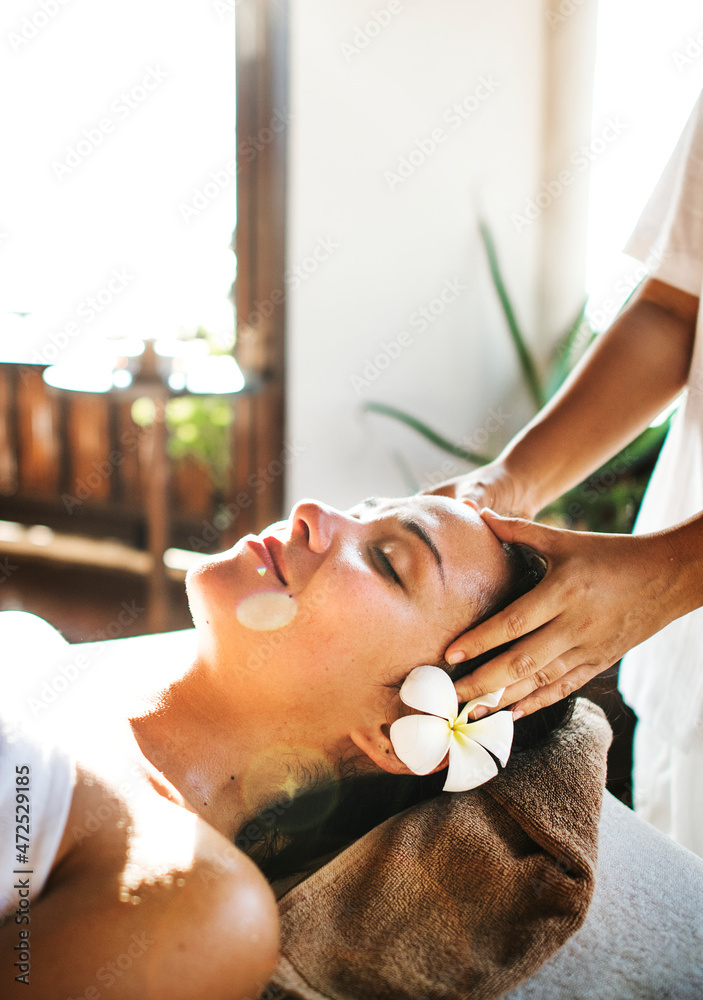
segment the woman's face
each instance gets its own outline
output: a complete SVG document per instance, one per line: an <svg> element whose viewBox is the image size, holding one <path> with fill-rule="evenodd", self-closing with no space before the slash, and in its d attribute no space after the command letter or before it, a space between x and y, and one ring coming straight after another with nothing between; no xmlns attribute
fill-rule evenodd
<svg viewBox="0 0 703 1000"><path fill-rule="evenodd" d="M216 673L230 677L241 705L267 714L273 728L284 729L297 742L339 743L354 728L373 718L387 718L390 701L408 672L418 664L439 662L449 643L479 616L488 597L508 579L507 560L499 542L472 507L444 497L417 496L394 500L368 500L345 512L308 500L295 505L288 520L272 526L257 536L245 536L229 551L206 559L189 572L187 587L201 655Z"/></svg>

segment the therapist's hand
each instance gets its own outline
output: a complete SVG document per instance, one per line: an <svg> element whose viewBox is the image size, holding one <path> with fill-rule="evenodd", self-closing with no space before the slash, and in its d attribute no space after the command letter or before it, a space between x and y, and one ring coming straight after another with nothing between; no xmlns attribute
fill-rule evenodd
<svg viewBox="0 0 703 1000"><path fill-rule="evenodd" d="M513 705L513 713L529 714L572 693L683 612L674 608L677 561L665 534L640 536L576 532L544 526L522 519L501 517L484 509L483 519L501 541L527 544L546 558L547 574L537 586L501 612L456 639L444 654L448 663L457 652L464 654L458 660L471 658L514 639L513 646L456 683L460 702L506 687L499 706ZM473 718L486 713L478 709Z"/></svg>
<svg viewBox="0 0 703 1000"><path fill-rule="evenodd" d="M531 503L526 494L526 490L505 468L498 459L468 473L445 481L423 492L433 495L447 496L470 503L478 509L488 508L502 514L517 514L528 517L533 516L539 506Z"/></svg>

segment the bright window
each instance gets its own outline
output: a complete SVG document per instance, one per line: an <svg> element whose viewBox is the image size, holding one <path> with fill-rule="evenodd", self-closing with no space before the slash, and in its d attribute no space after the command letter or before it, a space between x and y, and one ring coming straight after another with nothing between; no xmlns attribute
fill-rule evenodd
<svg viewBox="0 0 703 1000"><path fill-rule="evenodd" d="M23 346L45 351L48 345L67 343L68 352L101 335L167 336L202 325L223 337L234 330L233 308L228 296L234 275L234 256L229 247L235 223L235 75L234 4L127 0L98 3L31 3L14 1L3 4L1 19L4 53L2 61L3 207L0 216L0 359L15 356L18 329L22 329ZM19 326L8 313L26 311L33 317Z"/></svg>
<svg viewBox="0 0 703 1000"><path fill-rule="evenodd" d="M590 213L587 288L592 293L588 313L599 330L607 326L626 297L628 289L642 273L636 262L621 251L672 151L703 84L703 10L699 0L617 0L600 0L593 121L593 131L600 130L609 116L618 118L623 125L622 134L590 166Z"/></svg>

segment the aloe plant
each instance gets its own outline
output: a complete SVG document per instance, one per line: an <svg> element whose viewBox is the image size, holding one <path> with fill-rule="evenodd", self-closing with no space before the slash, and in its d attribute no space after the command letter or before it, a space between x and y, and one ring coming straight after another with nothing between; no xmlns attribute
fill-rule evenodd
<svg viewBox="0 0 703 1000"><path fill-rule="evenodd" d="M383 403L367 402L364 408L370 412L374 412L394 418L415 430L443 450L457 457L475 465L481 465L491 461L491 457L465 449L453 443L447 438L435 431L422 421L395 407Z"/></svg>
<svg viewBox="0 0 703 1000"><path fill-rule="evenodd" d="M666 436L670 420L670 415L657 426L648 428L625 448L580 484L546 507L540 514L540 520L549 520L568 527L592 530L630 532L655 460ZM540 376L536 361L518 321L503 275L493 237L487 224L481 219L479 230L494 287L516 352L521 372L536 412L550 399L563 383L579 358L597 335L587 317L585 300L571 324L557 342L544 378ZM416 416L384 403L370 401L363 405L365 410L390 417L410 427L442 450L475 466L491 461L495 456L476 453L456 445ZM637 290L635 286L623 306ZM408 478L406 462L403 477Z"/></svg>
<svg viewBox="0 0 703 1000"><path fill-rule="evenodd" d="M545 391L540 379L534 359L520 328L503 279L492 234L485 222L479 221L479 230L486 255L492 279L517 353L524 378L538 411L546 401ZM580 314L582 315L585 309L585 304Z"/></svg>

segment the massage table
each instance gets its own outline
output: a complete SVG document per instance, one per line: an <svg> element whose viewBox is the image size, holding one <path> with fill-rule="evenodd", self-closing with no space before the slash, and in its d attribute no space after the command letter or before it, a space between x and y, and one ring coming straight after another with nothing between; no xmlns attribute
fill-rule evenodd
<svg viewBox="0 0 703 1000"><path fill-rule="evenodd" d="M687 1000L703 1000L703 859L670 840L606 792L599 827L598 867L595 893L583 925L538 971L503 997L507 1000Z"/></svg>
<svg viewBox="0 0 703 1000"><path fill-rule="evenodd" d="M596 890L584 923L551 958L519 986L503 996L505 1000L644 1000L703 1000L703 860L659 833L606 791L600 823ZM193 638L191 630L65 646L63 661L75 661L81 653L81 672L103 671L113 665L165 662ZM53 643L56 632L46 635L47 643Z"/></svg>

